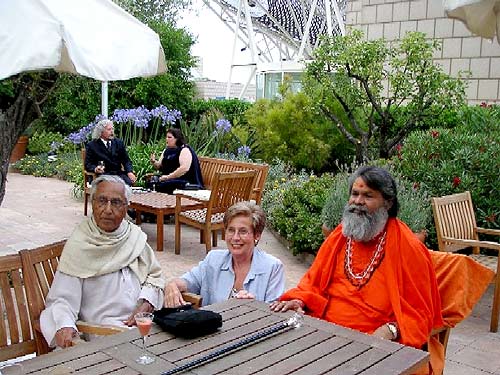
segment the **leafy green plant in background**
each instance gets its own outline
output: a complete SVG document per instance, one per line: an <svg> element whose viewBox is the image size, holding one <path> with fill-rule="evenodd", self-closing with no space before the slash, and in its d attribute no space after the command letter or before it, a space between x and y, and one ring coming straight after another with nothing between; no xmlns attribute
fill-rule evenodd
<svg viewBox="0 0 500 375"><path fill-rule="evenodd" d="M304 93L286 93L283 100L274 100L262 99L258 101L246 113L247 120L250 126L254 128L259 148L259 157L268 162L276 158L289 161L292 166L298 169L304 168L317 171L325 169L333 149L341 138L334 135L335 131L330 128L324 117L317 115L312 109L312 102Z"/></svg>
<svg viewBox="0 0 500 375"><path fill-rule="evenodd" d="M338 130L356 149L356 158L359 163L370 160L369 149L375 145L378 152L377 158L388 158L396 145L425 119L437 117L442 112L464 103L464 81L445 74L439 66L433 63L434 53L441 48L439 40L427 39L423 32L408 32L400 41L387 43L384 39L367 40L362 31L354 29L346 35L323 39L314 52L314 58L307 67L304 84L304 91L310 95L315 105L331 123L331 127ZM405 106L405 111L397 111L396 107ZM383 88L386 80L391 90Z"/></svg>
<svg viewBox="0 0 500 375"><path fill-rule="evenodd" d="M63 141L63 136L57 132L53 132L42 130L36 131L30 136L27 149L29 154L35 154L48 153L55 150Z"/></svg>
<svg viewBox="0 0 500 375"><path fill-rule="evenodd" d="M329 173L318 177L303 172L296 174L289 174L287 164L280 163L274 169L272 165L270 172L271 181L266 184L262 205L267 215L269 225L290 243L290 248L294 254L303 253L315 253L323 241L321 229L321 210L324 204L327 192L332 182L332 177Z"/></svg>
<svg viewBox="0 0 500 375"><path fill-rule="evenodd" d="M414 132L407 138L394 162L395 168L403 175L428 191L430 196L441 196L470 190L476 210L476 218L479 226L490 228L500 228L500 209L498 205L498 193L500 189L500 181L498 174L500 167L500 106L484 107L476 107L464 108L460 116L461 122L453 130L439 128L423 131Z"/></svg>

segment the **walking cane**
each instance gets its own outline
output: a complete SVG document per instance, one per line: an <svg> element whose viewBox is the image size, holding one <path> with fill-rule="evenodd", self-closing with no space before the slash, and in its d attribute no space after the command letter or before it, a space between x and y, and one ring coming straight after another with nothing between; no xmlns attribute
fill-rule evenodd
<svg viewBox="0 0 500 375"><path fill-rule="evenodd" d="M282 333L294 328L299 328L303 321L303 316L296 312L292 317L287 320L269 328L265 329L239 341L216 350L202 357L189 362L183 365L162 373L159 375L169 375L176 374L201 365L221 357L231 352L237 351L278 332Z"/></svg>

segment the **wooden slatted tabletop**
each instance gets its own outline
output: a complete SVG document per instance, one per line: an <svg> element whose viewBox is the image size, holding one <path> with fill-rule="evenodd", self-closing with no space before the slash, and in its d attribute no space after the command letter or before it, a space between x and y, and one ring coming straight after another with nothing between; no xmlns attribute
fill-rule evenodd
<svg viewBox="0 0 500 375"><path fill-rule="evenodd" d="M156 215L157 231L157 251L163 251L164 231L164 215L174 215L175 211L176 199L175 195L171 195L157 192L137 192L132 194L129 204L129 208L136 210L136 224L141 225L141 213L145 212ZM204 206L199 202L183 198L182 201L182 210L202 208Z"/></svg>
<svg viewBox="0 0 500 375"><path fill-rule="evenodd" d="M410 374L430 359L428 353L409 347L361 333L306 316L302 327L282 332L213 361L187 371L182 374L210 375L215 374L257 374L261 375L300 374L308 375L323 374ZM134 360L141 352L141 341L137 330L99 338L89 343L80 344L76 347L54 352L21 363L26 374L63 374L73 371L79 374L158 374L184 364L222 347L238 341L263 329L284 321L293 314L289 313L271 313L266 303L233 299L226 302L206 307L222 314L224 323L221 329L214 334L194 339L176 338L154 326L147 341L147 351L157 359L152 365L139 365Z"/></svg>

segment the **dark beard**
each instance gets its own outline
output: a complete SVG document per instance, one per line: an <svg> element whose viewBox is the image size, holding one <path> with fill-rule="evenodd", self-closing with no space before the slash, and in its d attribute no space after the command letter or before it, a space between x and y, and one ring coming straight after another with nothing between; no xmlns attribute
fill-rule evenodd
<svg viewBox="0 0 500 375"><path fill-rule="evenodd" d="M367 242L376 237L384 228L388 219L388 212L385 207L381 207L371 214L366 207L353 204L351 205L347 204L344 209L342 220L342 232L344 236L351 237L356 241Z"/></svg>

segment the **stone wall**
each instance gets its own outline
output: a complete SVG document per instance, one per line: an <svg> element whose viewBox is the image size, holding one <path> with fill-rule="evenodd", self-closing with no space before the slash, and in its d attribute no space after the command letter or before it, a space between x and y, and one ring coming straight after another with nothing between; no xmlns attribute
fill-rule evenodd
<svg viewBox="0 0 500 375"><path fill-rule="evenodd" d="M500 45L496 39L492 41L472 35L461 21L447 18L442 5L442 0L352 0L347 3L346 25L362 30L369 39L384 38L390 41L396 40L404 36L407 31L417 31L424 32L428 37L437 39L442 42L442 49L435 52L435 62L441 65L446 73L456 76L459 71L471 71L466 92L467 98L470 104L477 104L483 102L496 103L500 104Z"/></svg>

